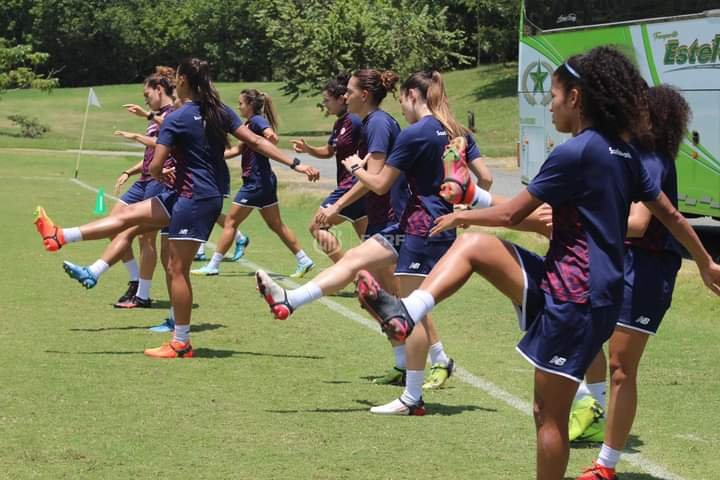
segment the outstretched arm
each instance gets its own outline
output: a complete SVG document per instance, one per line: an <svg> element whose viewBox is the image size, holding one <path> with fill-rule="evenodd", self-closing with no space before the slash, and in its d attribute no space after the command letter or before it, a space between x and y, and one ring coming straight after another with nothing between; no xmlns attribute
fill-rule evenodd
<svg viewBox="0 0 720 480"><path fill-rule="evenodd" d="M660 195L656 200L645 202L644 203L653 215L664 224L673 235L688 251L695 261L700 271L701 276L706 286L717 295L720 295L720 266L715 263L700 241L697 235L685 218L672 204L666 195L662 191Z"/></svg>

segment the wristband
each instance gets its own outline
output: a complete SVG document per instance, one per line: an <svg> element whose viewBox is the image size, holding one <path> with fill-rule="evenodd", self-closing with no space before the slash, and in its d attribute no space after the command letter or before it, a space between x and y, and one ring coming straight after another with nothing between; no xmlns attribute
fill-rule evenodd
<svg viewBox="0 0 720 480"><path fill-rule="evenodd" d="M295 170L298 165L300 165L301 161L296 157L294 159L293 157L293 162L290 166L291 169Z"/></svg>
<svg viewBox="0 0 720 480"><path fill-rule="evenodd" d="M151 111L147 114L146 119L149 121L153 120L153 119L155 116L156 115L154 111Z"/></svg>
<svg viewBox="0 0 720 480"><path fill-rule="evenodd" d="M128 172L126 171L125 171L121 172L129 177L132 175Z"/></svg>
<svg viewBox="0 0 720 480"><path fill-rule="evenodd" d="M351 170L350 170L353 174L362 167L358 164L355 164L351 166Z"/></svg>

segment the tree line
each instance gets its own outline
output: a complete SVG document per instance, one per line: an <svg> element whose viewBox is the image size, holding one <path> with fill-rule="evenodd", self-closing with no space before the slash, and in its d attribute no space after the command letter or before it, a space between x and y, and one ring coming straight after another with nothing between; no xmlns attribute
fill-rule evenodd
<svg viewBox="0 0 720 480"><path fill-rule="evenodd" d="M0 88L22 88L57 78L61 87L138 82L158 65L173 65L186 56L197 56L209 60L217 81L283 81L286 93L296 96L316 89L334 74L359 67L392 68L402 75L419 68L455 69L484 62L514 59L517 52L517 24L520 2L516 0L366 0L355 2L331 0L77 0L4 0L0 5ZM19 69L26 73L8 80L8 73Z"/></svg>

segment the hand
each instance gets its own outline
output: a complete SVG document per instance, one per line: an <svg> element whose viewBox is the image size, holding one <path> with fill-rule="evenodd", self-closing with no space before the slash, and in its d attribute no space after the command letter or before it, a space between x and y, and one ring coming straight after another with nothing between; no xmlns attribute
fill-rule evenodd
<svg viewBox="0 0 720 480"><path fill-rule="evenodd" d="M133 104L124 104L123 107L126 108L129 113L134 114L140 117L147 118L149 112L145 110L141 107L139 105Z"/></svg>
<svg viewBox="0 0 720 480"><path fill-rule="evenodd" d="M135 135L134 133L118 130L114 131L114 135L120 136L126 139L131 140L135 140Z"/></svg>
<svg viewBox="0 0 720 480"><path fill-rule="evenodd" d="M310 182L315 182L319 180L320 174L319 170L314 167L308 165L300 164L294 170L300 173L305 174Z"/></svg>
<svg viewBox="0 0 720 480"><path fill-rule="evenodd" d="M366 155L362 160L356 153L342 160L343 165L344 165L348 172L352 173L357 170L365 167L366 164L370 155Z"/></svg>
<svg viewBox="0 0 720 480"><path fill-rule="evenodd" d="M473 208L468 205L464 204L455 204L453 207L454 212L458 212L467 211L472 209ZM469 226L468 224L461 223L456 227L463 229L467 229Z"/></svg>
<svg viewBox="0 0 720 480"><path fill-rule="evenodd" d="M319 225L331 225L331 220L335 220L339 210L335 204L325 207L321 207L315 217L314 222Z"/></svg>
<svg viewBox="0 0 720 480"><path fill-rule="evenodd" d="M168 168L163 168L162 173L163 180L168 184L170 185L174 185L175 183L176 177L175 173L176 171L175 167L172 167Z"/></svg>
<svg viewBox="0 0 720 480"><path fill-rule="evenodd" d="M114 186L113 193L116 197L118 195L121 187L123 185L126 183L130 176L125 172L123 172L117 179L115 184Z"/></svg>
<svg viewBox="0 0 720 480"><path fill-rule="evenodd" d="M714 293L720 297L720 265L712 261L709 266L700 270L701 277L706 286Z"/></svg>
<svg viewBox="0 0 720 480"><path fill-rule="evenodd" d="M538 214L538 218L545 224L545 226L551 229L553 225L552 216L552 208L548 203L543 203L537 210Z"/></svg>
<svg viewBox="0 0 720 480"><path fill-rule="evenodd" d="M293 146L294 151L298 153L308 153L308 146L303 137L298 140L291 140L291 142Z"/></svg>
<svg viewBox="0 0 720 480"><path fill-rule="evenodd" d="M462 223L460 217L460 213L453 213L444 215L435 219L434 225L430 232L430 236L435 236L445 231L455 228Z"/></svg>

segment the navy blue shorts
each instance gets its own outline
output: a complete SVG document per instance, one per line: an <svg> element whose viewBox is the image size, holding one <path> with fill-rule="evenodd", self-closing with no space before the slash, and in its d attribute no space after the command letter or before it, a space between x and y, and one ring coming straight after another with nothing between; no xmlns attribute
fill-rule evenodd
<svg viewBox="0 0 720 480"><path fill-rule="evenodd" d="M670 252L662 253L654 253L638 248L627 248L624 257L625 274L624 299L619 319L617 325L652 335L656 333L666 312L670 308L676 277L682 261L679 255Z"/></svg>
<svg viewBox="0 0 720 480"><path fill-rule="evenodd" d="M365 196L352 204L346 207L339 212L339 216L353 223L368 216L365 209ZM344 189L338 188L331 192L328 196L320 205L325 208L336 203L338 199L344 195L349 189Z"/></svg>
<svg viewBox="0 0 720 480"><path fill-rule="evenodd" d="M426 237L403 233L398 224L394 224L377 233L373 237L394 251L397 257L395 275L409 275L427 277L437 263L453 244L453 240L443 241L432 241Z"/></svg>
<svg viewBox="0 0 720 480"><path fill-rule="evenodd" d="M518 321L519 328L523 331L527 331L530 325L542 312L545 300L544 296L544 292L540 287L540 285L545 273L545 266L543 257L514 244L510 244L513 248L519 260L524 277L523 300L522 305L515 305Z"/></svg>
<svg viewBox="0 0 720 480"><path fill-rule="evenodd" d="M121 196L120 200L123 204L128 205L138 203L142 201L156 196L164 192L167 188L164 184L154 179L149 179L147 180L138 180Z"/></svg>
<svg viewBox="0 0 720 480"><path fill-rule="evenodd" d="M188 240L206 242L218 217L222 210L223 200L221 196L200 199L180 197L175 190L161 194L157 197L169 215L170 221L166 234L169 240Z"/></svg>
<svg viewBox="0 0 720 480"><path fill-rule="evenodd" d="M583 379L587 370L604 343L609 339L613 332L620 312L620 305L592 308L589 303L582 304L560 301L545 293L543 312L529 326L528 330L516 348L530 363L540 370L562 376L580 383Z"/></svg>
<svg viewBox="0 0 720 480"><path fill-rule="evenodd" d="M233 204L244 207L261 209L278 204L277 191L277 179L274 174L269 177L260 181L243 179L244 183L233 200Z"/></svg>

